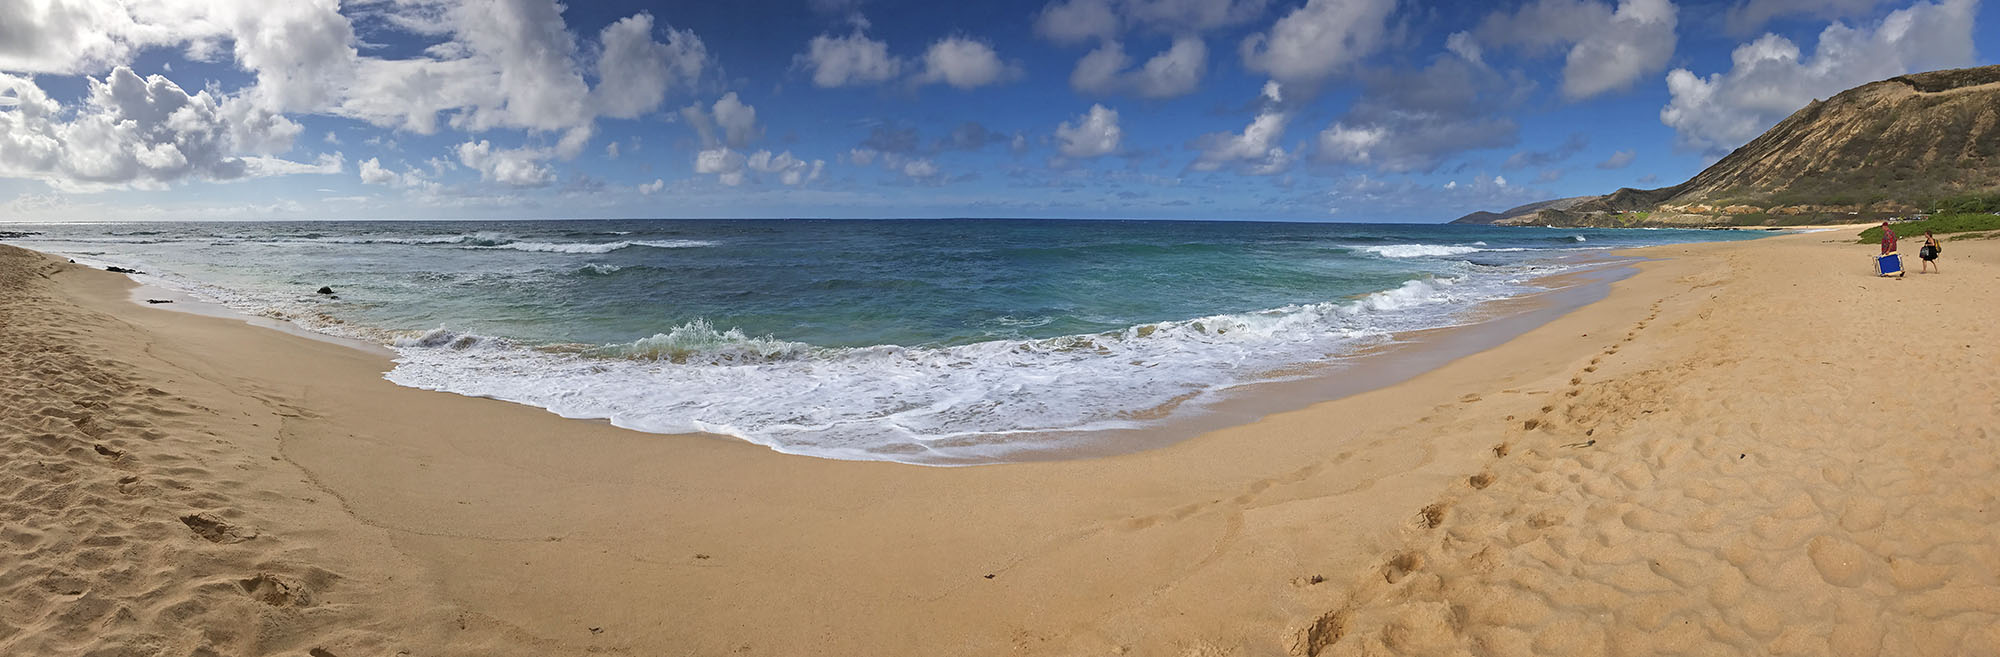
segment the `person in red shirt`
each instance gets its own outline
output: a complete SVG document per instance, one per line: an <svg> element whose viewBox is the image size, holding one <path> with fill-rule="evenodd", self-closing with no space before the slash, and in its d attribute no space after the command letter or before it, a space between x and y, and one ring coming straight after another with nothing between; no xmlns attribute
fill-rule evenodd
<svg viewBox="0 0 2000 657"><path fill-rule="evenodd" d="M1885 255L1896 252L1897 248L1897 237L1891 228L1889 223L1885 221L1881 226L1883 234L1881 242L1881 253Z"/></svg>

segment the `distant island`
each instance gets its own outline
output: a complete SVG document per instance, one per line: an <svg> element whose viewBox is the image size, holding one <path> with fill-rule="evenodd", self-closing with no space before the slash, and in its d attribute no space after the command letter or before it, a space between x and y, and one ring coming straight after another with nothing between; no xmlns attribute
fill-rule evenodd
<svg viewBox="0 0 2000 657"><path fill-rule="evenodd" d="M1574 197L1538 202L1496 212L1474 212L1451 222L1458 224L1588 227L1682 227L1774 226L1866 221L1938 211L1970 213L2000 211L2000 65L1904 75L1850 89L1821 102L1816 100L1687 181L1675 186L1646 190L1623 188L1606 195Z"/></svg>

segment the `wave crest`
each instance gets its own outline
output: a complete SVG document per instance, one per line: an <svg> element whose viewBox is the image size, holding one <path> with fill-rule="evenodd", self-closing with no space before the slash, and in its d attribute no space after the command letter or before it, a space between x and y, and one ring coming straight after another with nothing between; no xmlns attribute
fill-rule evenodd
<svg viewBox="0 0 2000 657"><path fill-rule="evenodd" d="M1444 257L1478 252L1485 249L1472 246L1414 244L1399 244L1361 247L1362 251L1382 257L1389 258Z"/></svg>

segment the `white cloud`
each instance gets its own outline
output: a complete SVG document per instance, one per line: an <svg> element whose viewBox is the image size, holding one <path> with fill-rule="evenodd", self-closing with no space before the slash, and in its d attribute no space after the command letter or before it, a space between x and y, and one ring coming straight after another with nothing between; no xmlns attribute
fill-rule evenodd
<svg viewBox="0 0 2000 657"><path fill-rule="evenodd" d="M1196 90L1207 71L1207 47L1199 37L1183 36L1175 40L1170 48L1149 59L1143 66L1129 71L1125 70L1130 62L1118 41L1108 41L1082 58L1072 73L1070 86L1078 92L1102 95L1128 93L1147 98L1171 98L1185 95Z"/></svg>
<svg viewBox="0 0 2000 657"><path fill-rule="evenodd" d="M1470 63L1483 64L1483 52L1481 48L1468 32L1454 32L1447 37L1446 47L1448 51L1458 55Z"/></svg>
<svg viewBox="0 0 2000 657"><path fill-rule="evenodd" d="M1339 72L1355 62L1381 48L1386 43L1387 19L1396 6L1395 0L1309 0L1306 4L1278 20L1267 33L1260 32L1245 38L1240 48L1246 68L1263 73L1283 82L1312 83Z"/></svg>
<svg viewBox="0 0 2000 657"><path fill-rule="evenodd" d="M1375 160L1375 150L1388 136L1388 129L1380 126L1350 126L1340 122L1335 122L1319 134L1319 151L1325 158L1336 161L1357 164L1369 164Z"/></svg>
<svg viewBox="0 0 2000 657"><path fill-rule="evenodd" d="M1264 88L1262 98L1265 106L1242 133L1212 133L1196 139L1194 146L1202 152L1191 168L1201 171L1214 171L1230 165L1237 165L1246 173L1257 175L1271 175L1280 173L1290 167L1293 157L1277 143L1282 136L1291 117L1290 113L1282 109L1281 86L1275 81L1268 81Z"/></svg>
<svg viewBox="0 0 2000 657"><path fill-rule="evenodd" d="M962 37L950 37L938 41L930 47L923 58L924 70L914 79L917 84L942 82L960 89L971 89L1008 80L1020 75L1020 68L1002 62L992 47L982 42Z"/></svg>
<svg viewBox="0 0 2000 657"><path fill-rule="evenodd" d="M762 175L774 176L779 183L789 186L796 186L822 179L825 167L824 160L805 161L788 151L776 154L764 149L747 155L725 147L705 149L696 155L695 173L716 175L722 184L733 187L749 182L763 180Z"/></svg>
<svg viewBox="0 0 2000 657"><path fill-rule="evenodd" d="M470 141L460 144L456 150L459 162L468 168L478 171L482 180L518 187L536 187L548 185L555 180L555 173L544 161L552 155L545 150L528 148L506 149L495 149L487 139L474 142Z"/></svg>
<svg viewBox="0 0 2000 657"><path fill-rule="evenodd" d="M849 151L848 156L848 160L854 164L865 166L871 165L881 154L878 150L870 148L854 148Z"/></svg>
<svg viewBox="0 0 2000 657"><path fill-rule="evenodd" d="M656 110L662 103L670 87L676 85L690 86L698 80L709 59L705 45L692 31L667 29L668 40L663 44L652 39L654 21L650 13L642 12L607 25L601 32L599 40L602 46L596 69L600 82L592 92L599 110L603 115L620 118L631 118Z"/></svg>
<svg viewBox="0 0 2000 657"><path fill-rule="evenodd" d="M745 166L747 158L741 154L726 147L705 149L697 153L694 171L698 174L715 174L723 184L729 186L738 186L746 180Z"/></svg>
<svg viewBox="0 0 2000 657"><path fill-rule="evenodd" d="M618 159L620 156L620 151L619 144L614 141L606 144L606 155L607 159Z"/></svg>
<svg viewBox="0 0 2000 657"><path fill-rule="evenodd" d="M1675 69L1666 76L1671 100L1659 113L1663 123L1676 130L1681 145L1717 155L1740 146L1814 99L1827 97L1854 86L1911 72L1967 65L1975 60L1973 30L1978 4L1975 0L1941 0L1918 3L1890 14L1876 25L1857 28L1834 22L1820 33L1815 54L1805 57L1796 43L1772 33L1734 49L1730 71L1701 77L1685 69Z"/></svg>
<svg viewBox="0 0 2000 657"><path fill-rule="evenodd" d="M659 192L665 188L665 182L661 179L656 178L653 182L638 185L637 190L643 195L650 196Z"/></svg>
<svg viewBox="0 0 2000 657"><path fill-rule="evenodd" d="M887 42L870 39L858 29L848 35L841 37L824 34L815 37L809 41L807 51L795 57L793 66L811 71L813 83L817 86L827 88L881 83L897 77L903 65L901 60L888 54Z"/></svg>
<svg viewBox="0 0 2000 657"><path fill-rule="evenodd" d="M1079 43L1094 38L1109 40L1128 28L1177 35L1189 35L1248 22L1262 16L1269 0L1058 0L1045 6L1036 18L1035 32L1044 38L1061 43Z"/></svg>
<svg viewBox="0 0 2000 657"><path fill-rule="evenodd" d="M1615 152L1605 160L1596 165L1598 169L1607 170L1613 170L1625 168L1631 164L1636 158L1636 153L1632 150L1620 150Z"/></svg>
<svg viewBox="0 0 2000 657"><path fill-rule="evenodd" d="M691 105L681 110L680 114L698 133L706 149L721 145L740 149L762 136L762 129L757 123L755 108L741 101L734 91L725 94L712 105L710 110L704 110L699 104Z"/></svg>
<svg viewBox="0 0 2000 657"><path fill-rule="evenodd" d="M343 153L335 152L318 156L313 164L270 157L250 156L243 158L246 164L249 177L258 177L311 174L324 175L335 175L344 172L345 159Z"/></svg>
<svg viewBox="0 0 2000 657"><path fill-rule="evenodd" d="M1065 156L1075 158L1092 158L1117 152L1122 138L1122 131L1118 123L1118 113L1097 103L1085 113L1074 118L1074 126L1071 121L1062 122L1056 129L1059 151Z"/></svg>
<svg viewBox="0 0 2000 657"><path fill-rule="evenodd" d="M815 160L808 162L796 157L789 150L775 156L769 150L760 150L747 157L747 166L751 169L759 172L777 175L780 183L790 186L795 186L821 179L825 166L824 160Z"/></svg>
<svg viewBox="0 0 2000 657"><path fill-rule="evenodd" d="M1566 99L1580 100L1611 91L1628 89L1637 79L1664 69L1675 49L1678 11L1671 0L1619 0L1615 7L1595 0L1537 0L1512 12L1500 11L1485 17L1477 31L1477 38L1486 45L1518 47L1537 54L1567 48L1561 92ZM1480 44L1461 39L1454 51L1470 48L1474 53Z"/></svg>
<svg viewBox="0 0 2000 657"><path fill-rule="evenodd" d="M360 163L358 172L361 183L383 185L395 183L400 178L397 174L382 167L378 158L371 158Z"/></svg>
<svg viewBox="0 0 2000 657"><path fill-rule="evenodd" d="M356 2L343 8L338 0L161 2L114 0L32 0L0 4L0 70L64 74L110 71L147 48L182 46L193 60L226 61L254 75L253 82L233 91L214 85L204 91L223 116L235 154L274 154L290 147L297 127L285 114L327 114L431 135L445 118L453 128L468 132L507 129L561 133L557 155L572 157L589 142L597 117L632 118L658 109L670 88L694 82L709 62L705 47L693 33L664 27L666 42L655 42L653 17L643 12L609 25L589 47L580 47L555 0L409 0ZM396 60L362 55L352 21L375 17L389 29L417 33L434 43L421 54ZM158 144L128 144L135 167L170 171L177 158ZM597 53L595 67L587 72L579 59L583 53ZM261 171L291 171L299 167L259 165ZM222 178L231 172L216 168L200 177ZM204 166L200 159L181 153L189 167ZM69 182L98 185L96 176Z"/></svg>
<svg viewBox="0 0 2000 657"><path fill-rule="evenodd" d="M914 159L905 163L901 169L905 176L915 179L928 179L938 175L939 170L935 163L928 159Z"/></svg>
<svg viewBox="0 0 2000 657"><path fill-rule="evenodd" d="M191 95L162 75L140 77L127 67L117 67L101 79L89 78L86 100L70 115L31 79L0 73L0 97L8 97L10 108L0 110L0 177L35 178L69 191L125 186L154 187L187 178L218 180L299 172L320 166L292 162L293 168L268 158L254 167L242 157L246 153L276 153L287 151L302 128L296 123L253 107L244 100L219 98L205 90Z"/></svg>
<svg viewBox="0 0 2000 657"><path fill-rule="evenodd" d="M433 195L441 190L442 185L427 178L423 173L412 168L408 168L400 174L384 167L376 157L360 162L358 170L360 181L365 184L382 185L413 190ZM446 160L432 160L433 172L441 174L449 164Z"/></svg>
<svg viewBox="0 0 2000 657"><path fill-rule="evenodd" d="M1036 33L1045 38L1063 43L1077 43L1092 38L1113 38L1120 30L1120 20L1110 0L1068 0L1049 3L1038 16L1035 25Z"/></svg>

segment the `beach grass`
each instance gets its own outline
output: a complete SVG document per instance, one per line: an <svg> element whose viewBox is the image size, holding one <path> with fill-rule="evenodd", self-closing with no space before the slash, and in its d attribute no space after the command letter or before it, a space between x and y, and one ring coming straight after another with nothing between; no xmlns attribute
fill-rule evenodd
<svg viewBox="0 0 2000 657"><path fill-rule="evenodd" d="M2000 215L1984 213L1939 214L1927 219L1895 225L1898 235L1906 238L1920 235L1927 230L1935 234L1967 233L1971 232L2000 230ZM1882 237L1881 226L1874 226L1860 233L1857 243L1870 243L1879 242Z"/></svg>

